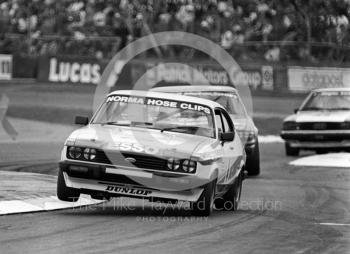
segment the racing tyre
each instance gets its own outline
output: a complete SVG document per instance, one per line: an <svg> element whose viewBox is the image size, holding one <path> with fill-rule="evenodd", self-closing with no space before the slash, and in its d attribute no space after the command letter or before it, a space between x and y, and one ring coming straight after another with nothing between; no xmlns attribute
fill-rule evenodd
<svg viewBox="0 0 350 254"><path fill-rule="evenodd" d="M60 169L59 169L57 185L57 195L58 199L63 200L61 201L75 202L79 199L80 195L80 194L76 189L70 188L66 186L62 170Z"/></svg>
<svg viewBox="0 0 350 254"><path fill-rule="evenodd" d="M192 215L197 216L208 216L212 213L214 205L215 192L216 186L216 180L214 180L206 185L204 188L202 195L200 197L197 202L194 202L191 204L192 208Z"/></svg>
<svg viewBox="0 0 350 254"><path fill-rule="evenodd" d="M299 150L300 152L299 148L295 148L291 147L289 143L287 141L285 144L286 155L289 156L298 156L299 154Z"/></svg>
<svg viewBox="0 0 350 254"><path fill-rule="evenodd" d="M215 200L215 208L219 210L231 211L235 211L238 210L238 207L241 196L243 177L243 170L242 170L235 182L229 189L222 197Z"/></svg>
<svg viewBox="0 0 350 254"><path fill-rule="evenodd" d="M90 195L92 199L100 200L105 201L110 201L111 199L111 197L98 195Z"/></svg>
<svg viewBox="0 0 350 254"><path fill-rule="evenodd" d="M247 157L246 165L246 169L248 173L249 176L256 176L260 174L260 159L259 144L257 139L256 141L254 151L249 155Z"/></svg>

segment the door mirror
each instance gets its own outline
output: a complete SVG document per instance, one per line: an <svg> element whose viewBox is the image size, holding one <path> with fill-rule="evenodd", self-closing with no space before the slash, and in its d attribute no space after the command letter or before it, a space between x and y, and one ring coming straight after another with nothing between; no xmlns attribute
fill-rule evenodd
<svg viewBox="0 0 350 254"><path fill-rule="evenodd" d="M295 108L297 109L294 109L294 113L297 113L299 110L299 108Z"/></svg>
<svg viewBox="0 0 350 254"><path fill-rule="evenodd" d="M75 124L80 125L86 125L90 122L89 121L88 117L82 116L76 116L75 119Z"/></svg>
<svg viewBox="0 0 350 254"><path fill-rule="evenodd" d="M220 133L220 140L225 142L228 141L233 141L235 136L235 132L228 132L224 133Z"/></svg>

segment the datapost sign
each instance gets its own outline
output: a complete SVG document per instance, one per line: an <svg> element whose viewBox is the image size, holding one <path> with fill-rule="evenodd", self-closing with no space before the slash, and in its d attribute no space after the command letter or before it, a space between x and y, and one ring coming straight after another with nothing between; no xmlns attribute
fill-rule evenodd
<svg viewBox="0 0 350 254"><path fill-rule="evenodd" d="M11 80L12 78L12 55L8 55L0 54L0 80Z"/></svg>
<svg viewBox="0 0 350 254"><path fill-rule="evenodd" d="M39 67L38 80L40 81L58 83L87 84L92 84L96 85L99 83L104 66L103 63L93 58L77 57L52 56L50 57L41 57L39 60Z"/></svg>
<svg viewBox="0 0 350 254"><path fill-rule="evenodd" d="M336 68L314 67L288 67L288 83L290 91L300 92L304 92L319 88L336 87L346 87L350 85L350 68Z"/></svg>

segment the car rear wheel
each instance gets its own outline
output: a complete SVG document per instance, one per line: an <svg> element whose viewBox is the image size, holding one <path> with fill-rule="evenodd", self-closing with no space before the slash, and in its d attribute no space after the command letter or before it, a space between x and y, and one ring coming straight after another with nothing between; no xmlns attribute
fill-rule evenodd
<svg viewBox="0 0 350 254"><path fill-rule="evenodd" d="M299 150L300 152L299 148L297 148L291 147L289 143L287 141L285 144L286 155L289 156L298 156L299 154Z"/></svg>
<svg viewBox="0 0 350 254"><path fill-rule="evenodd" d="M257 139L255 145L253 152L251 153L253 154L247 155L246 168L248 175L252 176L256 176L260 174L260 159L259 144Z"/></svg>
<svg viewBox="0 0 350 254"><path fill-rule="evenodd" d="M205 185L203 192L197 202L194 202L190 205L192 205L192 214L195 216L208 216L212 213L214 205L215 192L216 186L216 180L213 181Z"/></svg>
<svg viewBox="0 0 350 254"><path fill-rule="evenodd" d="M243 169L235 181L235 182L223 196L215 200L215 208L219 210L234 211L238 210L238 207L241 196L243 179Z"/></svg>
<svg viewBox="0 0 350 254"><path fill-rule="evenodd" d="M58 199L63 200L61 201L75 202L79 199L80 195L79 191L73 188L70 188L66 186L62 170L60 169L59 169L57 185L57 195Z"/></svg>

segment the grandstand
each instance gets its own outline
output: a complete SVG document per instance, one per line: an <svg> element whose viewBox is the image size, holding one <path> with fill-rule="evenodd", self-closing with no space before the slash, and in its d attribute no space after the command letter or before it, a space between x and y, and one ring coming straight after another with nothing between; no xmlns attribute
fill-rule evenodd
<svg viewBox="0 0 350 254"><path fill-rule="evenodd" d="M349 62L349 26L350 0L226 0L169 0L165 1L147 0L0 0L0 53L10 54L17 53L37 56L46 54L53 55L57 54L80 55L108 59L128 43L142 36L152 32L169 31L175 30L196 33L219 43L237 58L244 60L252 60L261 59L273 62L293 60L302 60L314 62L325 60L333 60L339 62ZM182 53L168 47L169 52L162 52L167 56L175 56Z"/></svg>

